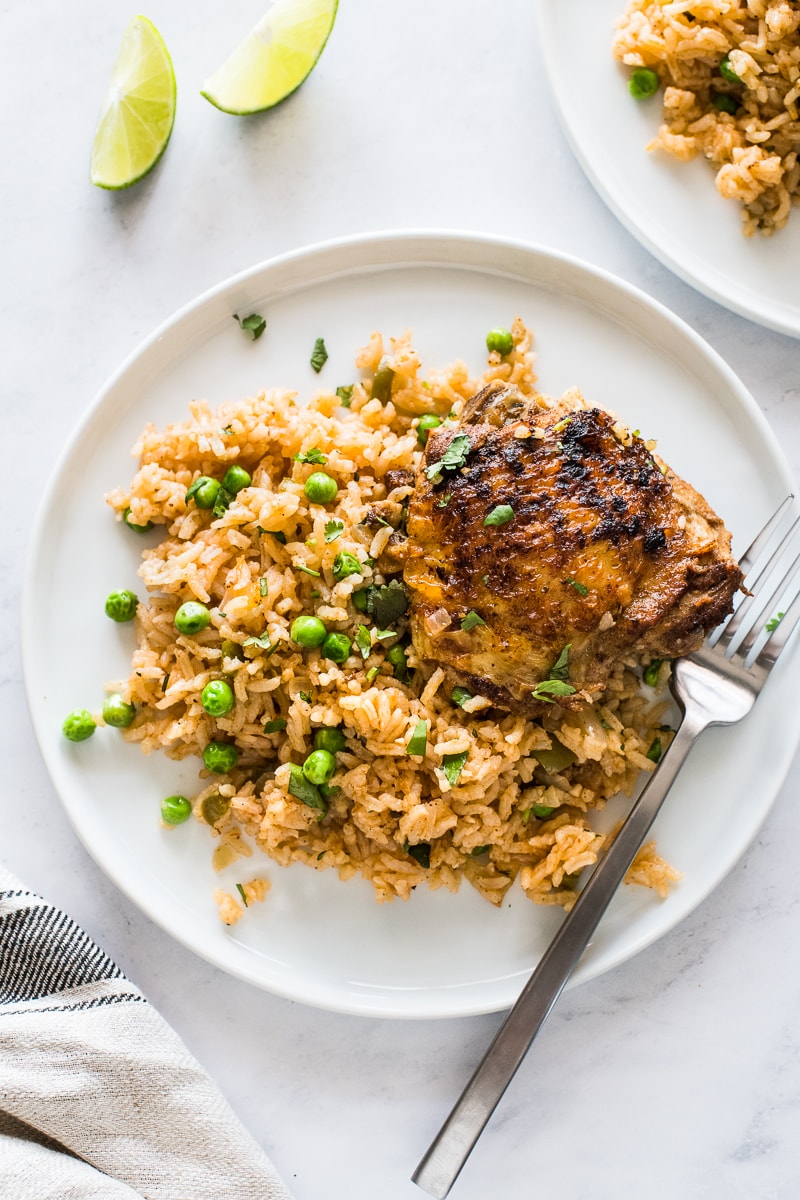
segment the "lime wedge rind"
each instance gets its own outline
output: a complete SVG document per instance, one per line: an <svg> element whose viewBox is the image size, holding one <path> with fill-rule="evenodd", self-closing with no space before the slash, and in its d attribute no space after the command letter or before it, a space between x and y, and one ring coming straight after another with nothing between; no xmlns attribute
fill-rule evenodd
<svg viewBox="0 0 800 1200"><path fill-rule="evenodd" d="M170 139L175 119L177 88L172 60L160 33L146 17L139 15L130 22L125 32L101 107L92 149L90 179L93 184L107 190L121 190L131 186L150 172L161 158Z"/></svg>
<svg viewBox="0 0 800 1200"><path fill-rule="evenodd" d="M275 4L247 35L218 70L209 77L200 94L221 111L233 115L251 115L275 107L300 87L314 68L327 43L337 15L338 0L276 0Z"/></svg>

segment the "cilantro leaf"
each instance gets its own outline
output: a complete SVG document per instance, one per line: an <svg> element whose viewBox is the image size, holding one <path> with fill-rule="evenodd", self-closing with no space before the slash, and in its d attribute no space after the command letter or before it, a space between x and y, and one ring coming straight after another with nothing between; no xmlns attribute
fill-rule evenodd
<svg viewBox="0 0 800 1200"><path fill-rule="evenodd" d="M473 698L471 693L465 688L458 686L453 688L451 695L451 700L452 704L459 707L463 707L464 703Z"/></svg>
<svg viewBox="0 0 800 1200"><path fill-rule="evenodd" d="M306 463L324 465L327 461L327 457L322 453L318 447L311 447L308 451L294 455L294 460L302 463Z"/></svg>
<svg viewBox="0 0 800 1200"><path fill-rule="evenodd" d="M368 588L367 605L367 612L374 617L378 626L384 629L393 624L405 613L408 607L408 600L402 583L398 580L393 579L387 584L379 586L372 585Z"/></svg>
<svg viewBox="0 0 800 1200"><path fill-rule="evenodd" d="M267 650L273 648L268 633L266 632L258 637L248 637L242 644L243 646L254 645L262 649Z"/></svg>
<svg viewBox="0 0 800 1200"><path fill-rule="evenodd" d="M483 521L483 526L500 526L509 522L514 517L515 512L512 506L507 504L496 505Z"/></svg>
<svg viewBox="0 0 800 1200"><path fill-rule="evenodd" d="M287 725L286 719L282 717L278 717L270 720L265 723L263 730L264 734L269 734L281 731L285 729Z"/></svg>
<svg viewBox="0 0 800 1200"><path fill-rule="evenodd" d="M419 865L426 869L430 868L430 854L431 848L429 844L423 842L411 845L406 841L403 847L404 851L417 861Z"/></svg>
<svg viewBox="0 0 800 1200"><path fill-rule="evenodd" d="M363 659L367 660L372 648L372 644L370 634L368 628L364 625L359 625L356 631L355 637L355 641Z"/></svg>
<svg viewBox="0 0 800 1200"><path fill-rule="evenodd" d="M343 407L349 408L351 403L354 385L336 387L335 394L340 400Z"/></svg>
<svg viewBox="0 0 800 1200"><path fill-rule="evenodd" d="M467 760L469 751L464 751L459 753L444 755L442 759L442 767L447 781L452 785L456 784Z"/></svg>
<svg viewBox="0 0 800 1200"><path fill-rule="evenodd" d="M426 467L427 478L434 483L441 482L443 471L454 471L464 466L467 457L471 449L471 441L468 435L463 433L457 433L452 439L440 460Z"/></svg>
<svg viewBox="0 0 800 1200"><path fill-rule="evenodd" d="M322 820L328 810L327 802L322 796L318 788L307 780L299 764L291 763L290 768L290 774L288 788L289 793L303 803L319 812L318 820Z"/></svg>
<svg viewBox="0 0 800 1200"><path fill-rule="evenodd" d="M260 314L252 313L243 318L237 314L233 314L233 318L238 322L242 330L252 334L252 340L258 340L263 333L266 327L266 321Z"/></svg>
<svg viewBox="0 0 800 1200"><path fill-rule="evenodd" d="M240 895L245 907L248 907L248 902L247 897L245 891L243 887L240 883L236 883L236 887Z"/></svg>
<svg viewBox="0 0 800 1200"><path fill-rule="evenodd" d="M485 620L477 613L473 610L470 610L461 621L461 629L465 631L469 631L478 626L486 624Z"/></svg>
<svg viewBox="0 0 800 1200"><path fill-rule="evenodd" d="M550 670L548 677L551 680L567 680L569 675L568 658L572 643L568 643L562 650L553 666Z"/></svg>
<svg viewBox="0 0 800 1200"><path fill-rule="evenodd" d="M344 524L342 520L334 518L327 522L324 528L324 538L326 543L330 543L336 540L344 530Z"/></svg>
<svg viewBox="0 0 800 1200"><path fill-rule="evenodd" d="M328 353L323 338L318 337L315 341L310 361L310 364L315 373L319 373L324 365L328 358Z"/></svg>
<svg viewBox="0 0 800 1200"><path fill-rule="evenodd" d="M785 615L783 612L778 612L776 616L771 618L765 625L765 629L769 634L775 631Z"/></svg>
<svg viewBox="0 0 800 1200"><path fill-rule="evenodd" d="M589 589L584 585L571 577L567 577L565 582L576 590L581 596L585 597L588 593Z"/></svg>
<svg viewBox="0 0 800 1200"><path fill-rule="evenodd" d="M406 749L406 754L412 756L424 756L426 751L428 732L428 726L427 721L420 719L417 724L411 738L408 743Z"/></svg>
<svg viewBox="0 0 800 1200"><path fill-rule="evenodd" d="M555 679L547 679L537 684L534 688L532 694L533 698L549 703L553 702L552 696L565 696L573 694L576 690L574 686L561 680Z"/></svg>
<svg viewBox="0 0 800 1200"><path fill-rule="evenodd" d="M236 495L223 486L220 486L212 511L212 516L217 519L223 516L225 512Z"/></svg>
<svg viewBox="0 0 800 1200"><path fill-rule="evenodd" d="M286 534L282 531L267 530L260 526L257 527L259 533L263 535L269 535L275 538L280 544L285 545L287 541Z"/></svg>

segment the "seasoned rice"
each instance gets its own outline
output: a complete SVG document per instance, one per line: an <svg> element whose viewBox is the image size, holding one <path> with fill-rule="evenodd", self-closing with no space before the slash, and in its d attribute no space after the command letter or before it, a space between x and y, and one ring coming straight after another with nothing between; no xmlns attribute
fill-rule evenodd
<svg viewBox="0 0 800 1200"><path fill-rule="evenodd" d="M744 233L769 235L785 226L792 207L800 198L800 124L797 107L800 96L800 8L789 0L712 0L696 4L687 0L631 0L619 23L613 45L614 56L628 66L654 69L663 87L663 123L648 149L661 149L684 161L701 154L716 168L716 185L721 196L741 202ZM720 73L720 64L726 57L738 82Z"/></svg>
<svg viewBox="0 0 800 1200"><path fill-rule="evenodd" d="M216 409L192 402L189 419L161 430L148 425L134 450L140 464L130 486L107 497L120 519L159 526L164 537L143 551L140 573L149 593L136 618L137 644L129 679L112 684L137 710L126 736L145 751L200 758L209 741L229 741L239 752L238 764L225 776L203 770L192 808L198 821L213 821L214 865L218 870L259 851L281 866L299 863L369 880L379 901L409 897L416 886L456 890L464 878L496 906L516 879L533 902L570 906L579 872L596 861L605 838L590 827L590 818L616 793L631 794L643 772L654 770L654 743L666 745L665 704L644 696L637 661L619 663L599 701L571 714L554 705L539 719L493 710L481 696L456 705L444 671L416 659L402 616L383 640L352 598L362 588L402 579L401 536L375 512L402 514L422 451L415 427L421 414L457 415L466 399L492 378L507 379L547 408L552 402L537 392L531 333L517 319L511 355L490 354L480 379L458 361L444 370L423 370L408 333L387 345L377 332L356 359L359 375L348 398L323 389L302 405L293 393L276 389ZM289 792L291 765L304 762L319 728L336 725L346 737L324 813ZM290 623L301 613L317 614L329 631L371 630L370 643L338 665L290 641ZM185 497L199 475L220 478L232 462L244 466L253 480L217 518ZM314 448L340 486L333 504L309 503L303 483L319 465L298 459ZM649 847L640 853L630 877L664 894L675 874ZM228 679L236 698L231 714L214 720L202 707L199 694L210 679ZM173 624L177 608L190 599L210 606L211 624L196 636L180 635ZM228 924L242 916L245 904L265 896L268 881L257 879L248 899L219 891L220 915ZM394 370L391 400L372 397L372 379L379 366ZM358 558L362 572L335 580L332 565L341 551ZM406 644L408 676L399 678L385 654L400 639ZM409 756L407 742L423 719L429 729L424 757ZM455 781L446 766L457 755L467 755Z"/></svg>

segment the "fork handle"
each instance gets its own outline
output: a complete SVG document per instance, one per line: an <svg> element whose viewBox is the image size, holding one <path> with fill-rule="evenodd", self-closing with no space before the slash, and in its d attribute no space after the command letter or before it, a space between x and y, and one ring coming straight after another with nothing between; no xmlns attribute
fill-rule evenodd
<svg viewBox="0 0 800 1200"><path fill-rule="evenodd" d="M670 746L627 817L565 919L412 1177L416 1184L438 1200L446 1197L481 1133L578 962L652 824L693 743L708 723L702 716L686 713Z"/></svg>

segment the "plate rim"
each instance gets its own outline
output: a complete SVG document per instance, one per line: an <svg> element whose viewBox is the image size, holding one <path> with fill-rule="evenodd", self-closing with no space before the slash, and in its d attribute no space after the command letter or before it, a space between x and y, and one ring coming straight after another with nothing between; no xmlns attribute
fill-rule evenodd
<svg viewBox="0 0 800 1200"><path fill-rule="evenodd" d="M23 575L21 637L21 655L26 699L37 743L53 787L75 835L104 874L149 919L199 957L238 979L287 999L346 1014L397 1019L433 1019L496 1012L513 1002L513 997L446 1007L409 1011L401 1004L381 1002L377 1008L373 997L360 999L351 994L337 1000L322 1000L294 988L255 978L234 960L227 961L160 919L155 906L133 892L95 852L92 842L60 785L58 765L35 716L31 680L33 604L29 603L48 512L77 446L110 394L153 346L195 313L239 286L288 264L346 250L376 251L378 247L390 248L394 257L333 271L326 279L383 269L434 266L450 269L465 267L473 272L519 279L546 289L548 285L521 269L517 275L451 257L409 258L409 248L430 246L498 248L568 265L579 273L642 304L689 342L719 377L727 380L738 403L759 427L773 461L781 465L787 484L794 482L776 435L748 389L718 352L687 323L659 301L615 274L577 257L531 241L477 232L441 229L402 229L370 232L320 241L267 258L218 282L176 309L133 349L104 382L73 429L51 469L32 527ZM800 740L800 722L794 745L786 749L775 789L756 826L730 861L708 879L692 905L665 929L643 935L601 962L578 968L567 985L571 988L611 970L670 932L690 912L697 908L729 873L752 842L778 796ZM452 994L473 991L475 984L453 989ZM524 983L525 973L513 973L512 978ZM305 282L292 291L315 285Z"/></svg>
<svg viewBox="0 0 800 1200"><path fill-rule="evenodd" d="M755 296L760 302L749 305L744 301L733 299L719 287L692 272L691 268L658 242L619 200L604 178L596 171L584 149L583 143L567 115L567 107L562 101L562 83L555 71L556 55L547 51L554 46L553 14L557 0L534 0L541 47L541 57L560 127L584 174L604 203L624 228L658 261L686 284L724 309L773 331L795 339L800 338L800 307L794 319L783 317L769 305L768 298L753 292L750 286L746 294Z"/></svg>

